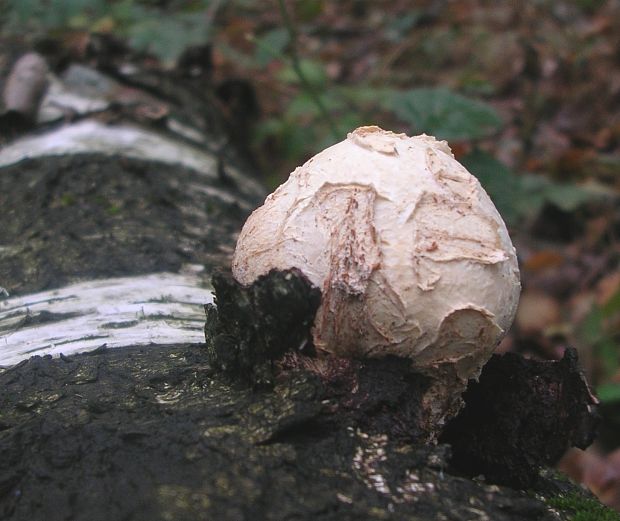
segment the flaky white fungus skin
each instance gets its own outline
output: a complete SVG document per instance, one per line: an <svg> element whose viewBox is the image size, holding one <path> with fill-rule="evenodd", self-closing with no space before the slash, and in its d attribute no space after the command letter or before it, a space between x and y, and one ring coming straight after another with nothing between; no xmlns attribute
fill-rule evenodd
<svg viewBox="0 0 620 521"><path fill-rule="evenodd" d="M391 354L410 358L417 367L426 371L446 371L462 381L476 376L514 319L520 291L519 273L515 251L502 218L475 177L456 161L447 143L426 135L410 137L373 126L357 128L343 141L317 154L294 172L248 219L239 237L233 261L233 276L246 286L272 269L299 268L322 292L322 303L316 317L313 333L316 348L341 356L379 357Z"/></svg>

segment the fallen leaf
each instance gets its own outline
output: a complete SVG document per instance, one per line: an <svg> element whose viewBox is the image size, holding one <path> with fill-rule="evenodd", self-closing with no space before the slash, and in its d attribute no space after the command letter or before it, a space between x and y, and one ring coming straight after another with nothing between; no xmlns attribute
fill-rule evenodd
<svg viewBox="0 0 620 521"><path fill-rule="evenodd" d="M558 252L553 250L542 250L534 253L526 259L522 266L524 270L532 272L540 272L552 268L556 268L560 266L564 263L564 256Z"/></svg>
<svg viewBox="0 0 620 521"><path fill-rule="evenodd" d="M549 327L559 322L561 315L560 305L556 299L546 294L534 289L524 290L521 296L515 322L523 334L530 335L541 334Z"/></svg>

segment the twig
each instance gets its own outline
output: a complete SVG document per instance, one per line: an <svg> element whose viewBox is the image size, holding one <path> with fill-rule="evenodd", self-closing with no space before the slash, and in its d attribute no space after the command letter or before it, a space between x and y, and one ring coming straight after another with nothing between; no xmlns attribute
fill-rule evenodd
<svg viewBox="0 0 620 521"><path fill-rule="evenodd" d="M210 2L204 14L205 20L205 31L209 37L210 36L215 22L215 19L222 4L222 0L214 0Z"/></svg>
<svg viewBox="0 0 620 521"><path fill-rule="evenodd" d="M329 127L334 139L341 139L341 133L336 123L324 104L319 94L316 90L313 84L309 81L302 68L297 49L297 33L296 28L291 19L285 4L285 0L278 0L281 16L284 24L289 34L290 42L290 56L293 69L298 77L304 89L311 98L319 110L323 118Z"/></svg>

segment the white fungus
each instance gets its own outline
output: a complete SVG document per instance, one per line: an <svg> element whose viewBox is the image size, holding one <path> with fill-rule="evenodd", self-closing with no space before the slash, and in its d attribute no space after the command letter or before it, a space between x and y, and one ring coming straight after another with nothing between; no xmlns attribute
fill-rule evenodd
<svg viewBox="0 0 620 521"><path fill-rule="evenodd" d="M233 261L233 276L245 286L272 269L299 268L322 292L322 302L315 319L313 334L316 349L336 355L361 358L394 355L409 358L422 373L453 378L463 383L471 377L475 379L514 319L520 291L519 273L515 251L501 217L479 182L455 159L447 143L426 135L410 137L373 126L357 128L343 141L317 154L294 172L248 219L239 237Z"/></svg>

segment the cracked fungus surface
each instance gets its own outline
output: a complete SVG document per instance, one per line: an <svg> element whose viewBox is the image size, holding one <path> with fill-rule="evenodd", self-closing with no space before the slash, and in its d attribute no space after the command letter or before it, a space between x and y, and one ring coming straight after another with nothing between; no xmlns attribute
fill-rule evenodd
<svg viewBox="0 0 620 521"><path fill-rule="evenodd" d="M397 355L411 357L420 368L443 362L456 362L461 377L475 376L511 324L517 306L520 287L516 255L503 220L479 182L454 157L446 142L424 135L410 137L373 127L361 127L349 134L347 139L321 152L300 167L249 218L240 235L233 262L233 275L244 285L273 269L299 268L322 292L322 303L316 317L313 335L317 348L340 355L369 356Z"/></svg>

